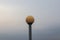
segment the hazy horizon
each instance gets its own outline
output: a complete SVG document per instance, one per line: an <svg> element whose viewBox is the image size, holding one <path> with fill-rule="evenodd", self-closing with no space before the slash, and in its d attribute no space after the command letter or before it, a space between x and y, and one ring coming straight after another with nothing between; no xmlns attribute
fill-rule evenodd
<svg viewBox="0 0 60 40"><path fill-rule="evenodd" d="M60 40L60 0L0 0L0 40L28 40L28 26L26 22L25 21L27 16L32 15L35 19L35 21L32 26L32 39L35 40Z"/></svg>

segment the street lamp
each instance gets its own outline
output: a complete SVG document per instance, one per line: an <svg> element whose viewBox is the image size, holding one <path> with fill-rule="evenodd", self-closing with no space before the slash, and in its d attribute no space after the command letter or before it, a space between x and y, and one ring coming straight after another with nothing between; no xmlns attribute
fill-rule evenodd
<svg viewBox="0 0 60 40"><path fill-rule="evenodd" d="M29 40L32 40L32 29L31 25L34 23L34 19L33 16L28 16L26 19L26 21L29 26Z"/></svg>

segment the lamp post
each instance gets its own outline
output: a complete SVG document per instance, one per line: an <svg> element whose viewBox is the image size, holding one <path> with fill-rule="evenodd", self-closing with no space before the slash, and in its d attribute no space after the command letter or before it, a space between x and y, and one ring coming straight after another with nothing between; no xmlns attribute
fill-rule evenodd
<svg viewBox="0 0 60 40"><path fill-rule="evenodd" d="M26 19L26 21L29 26L29 40L32 40L32 29L31 25L34 23L34 19L33 16L28 16Z"/></svg>

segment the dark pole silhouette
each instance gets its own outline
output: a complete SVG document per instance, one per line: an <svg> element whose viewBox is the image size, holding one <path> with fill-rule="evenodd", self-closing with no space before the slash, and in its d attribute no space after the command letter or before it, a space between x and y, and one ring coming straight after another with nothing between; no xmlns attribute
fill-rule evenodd
<svg viewBox="0 0 60 40"><path fill-rule="evenodd" d="M32 40L32 28L30 24L29 25L29 40Z"/></svg>
<svg viewBox="0 0 60 40"><path fill-rule="evenodd" d="M34 21L34 18L32 16L28 16L26 19L26 21L29 26L29 40L32 40L32 27L31 27Z"/></svg>

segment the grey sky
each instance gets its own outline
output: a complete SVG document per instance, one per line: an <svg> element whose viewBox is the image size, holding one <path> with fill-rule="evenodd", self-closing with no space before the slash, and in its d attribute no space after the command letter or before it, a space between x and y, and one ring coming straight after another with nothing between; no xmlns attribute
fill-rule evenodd
<svg viewBox="0 0 60 40"><path fill-rule="evenodd" d="M1 37L0 35L0 40L28 40L28 26L25 21L25 18L29 15L30 15L34 16L35 20L34 24L32 25L33 27L32 26L33 31L32 29L33 33L33 40L60 40L60 0L0 0L0 33Z"/></svg>

